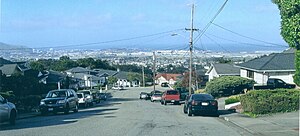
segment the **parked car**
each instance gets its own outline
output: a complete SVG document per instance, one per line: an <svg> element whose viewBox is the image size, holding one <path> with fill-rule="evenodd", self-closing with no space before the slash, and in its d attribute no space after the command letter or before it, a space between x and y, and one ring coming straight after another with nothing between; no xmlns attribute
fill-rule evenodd
<svg viewBox="0 0 300 136"><path fill-rule="evenodd" d="M92 93L90 90L81 90L77 92L82 93L85 95L85 98L89 106L93 106L93 100L94 102L93 98Z"/></svg>
<svg viewBox="0 0 300 136"><path fill-rule="evenodd" d="M162 94L162 92L157 90L152 91L150 93L150 97L155 94Z"/></svg>
<svg viewBox="0 0 300 136"><path fill-rule="evenodd" d="M167 90L162 94L161 103L162 104L167 105L167 103L180 104L180 96L179 91L175 90Z"/></svg>
<svg viewBox="0 0 300 136"><path fill-rule="evenodd" d="M98 103L100 103L101 99L100 93L99 90L94 91L96 90L92 91L92 94L93 102Z"/></svg>
<svg viewBox="0 0 300 136"><path fill-rule="evenodd" d="M274 78L269 78L267 82L267 85L254 85L254 87L252 88L257 89L269 89L284 88L294 88L297 86L293 84L289 84L280 79Z"/></svg>
<svg viewBox="0 0 300 136"><path fill-rule="evenodd" d="M157 101L161 101L162 95L161 93L156 93L152 95L151 98L151 102Z"/></svg>
<svg viewBox="0 0 300 136"><path fill-rule="evenodd" d="M88 107L88 102L86 98L88 96L83 93L77 93L77 94L79 101L78 100L79 106L85 107L84 108Z"/></svg>
<svg viewBox="0 0 300 136"><path fill-rule="evenodd" d="M11 125L14 125L16 121L17 115L17 111L16 106L12 103L8 102L6 98L5 100L0 94L0 121L1 123L4 122L8 121Z"/></svg>
<svg viewBox="0 0 300 136"><path fill-rule="evenodd" d="M193 94L189 96L188 95L183 108L183 112L187 114L189 115L187 116L191 116L195 114L211 114L215 116L218 116L218 104L217 100L215 100L213 96L209 94Z"/></svg>
<svg viewBox="0 0 300 136"><path fill-rule="evenodd" d="M106 101L107 99L107 94L105 93L99 93L100 100L102 100Z"/></svg>
<svg viewBox="0 0 300 136"><path fill-rule="evenodd" d="M144 99L147 100L151 97L150 96L149 94L145 92L141 92L140 95L140 99Z"/></svg>
<svg viewBox="0 0 300 136"><path fill-rule="evenodd" d="M166 82L165 82L161 84L161 87L169 87L169 84Z"/></svg>
<svg viewBox="0 0 300 136"><path fill-rule="evenodd" d="M78 97L74 90L70 89L61 89L59 90L55 90L49 91L45 99L42 99L40 103L40 110L42 115L44 115L48 113L52 113L63 112L66 114L68 114L70 110L73 110L73 112L78 112Z"/></svg>

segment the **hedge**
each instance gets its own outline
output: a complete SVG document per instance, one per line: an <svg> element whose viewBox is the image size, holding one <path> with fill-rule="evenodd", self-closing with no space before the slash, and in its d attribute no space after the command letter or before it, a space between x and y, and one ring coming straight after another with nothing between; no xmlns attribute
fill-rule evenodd
<svg viewBox="0 0 300 136"><path fill-rule="evenodd" d="M257 90L251 91L246 94L241 96L241 104L243 108L244 112L249 112L255 114L266 114L279 112L283 112L294 111L299 110L299 101L300 91L295 89L277 89L273 90Z"/></svg>
<svg viewBox="0 0 300 136"><path fill-rule="evenodd" d="M205 90L207 93L211 94L215 97L226 96L243 93L244 89L250 89L251 87L255 82L252 80L245 78L237 76L222 76L217 78L216 78L211 81L207 83Z"/></svg>

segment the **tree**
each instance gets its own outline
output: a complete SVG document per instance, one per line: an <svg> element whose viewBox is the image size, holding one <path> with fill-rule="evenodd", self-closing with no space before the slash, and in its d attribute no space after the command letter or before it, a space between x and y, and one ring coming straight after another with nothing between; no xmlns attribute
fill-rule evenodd
<svg viewBox="0 0 300 136"><path fill-rule="evenodd" d="M292 47L296 49L295 57L296 71L294 77L294 81L299 87L300 85L300 1L298 0L272 0L273 3L277 4L280 11L281 17L281 34L286 42L288 43L290 47Z"/></svg>
<svg viewBox="0 0 300 136"><path fill-rule="evenodd" d="M115 77L110 76L109 78L108 76L108 84L112 85L113 84L117 82L119 80Z"/></svg>

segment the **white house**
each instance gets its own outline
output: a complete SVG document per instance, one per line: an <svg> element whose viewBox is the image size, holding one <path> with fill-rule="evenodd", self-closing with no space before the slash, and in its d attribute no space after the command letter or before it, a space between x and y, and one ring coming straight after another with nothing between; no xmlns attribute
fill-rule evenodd
<svg viewBox="0 0 300 136"><path fill-rule="evenodd" d="M214 63L216 64L211 64L211 66L208 70L205 75L208 75L209 81L210 81L215 78L217 77L224 76L240 76L240 69L236 67L234 67L234 65L226 63Z"/></svg>
<svg viewBox="0 0 300 136"><path fill-rule="evenodd" d="M156 78L155 83L161 85L163 83L167 83L171 85L174 85L175 84L178 77L182 75L180 74L173 74L161 73L157 75Z"/></svg>
<svg viewBox="0 0 300 136"><path fill-rule="evenodd" d="M238 64L235 66L240 68L240 76L243 77L247 78L252 79L258 84L262 84L262 85L266 84L268 79L271 78L276 78L281 79L284 81L288 83L294 84L293 80L293 76L295 72L295 58L294 51L292 48L281 53L274 53L269 55L254 59L244 63Z"/></svg>

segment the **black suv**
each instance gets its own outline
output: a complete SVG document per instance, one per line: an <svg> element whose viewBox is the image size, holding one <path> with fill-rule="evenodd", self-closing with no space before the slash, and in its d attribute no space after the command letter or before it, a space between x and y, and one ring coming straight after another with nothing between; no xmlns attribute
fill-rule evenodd
<svg viewBox="0 0 300 136"><path fill-rule="evenodd" d="M77 95L74 90L70 89L62 89L58 90L55 90L49 91L45 99L42 99L40 103L40 110L42 115L44 115L48 113L52 113L56 114L58 112L63 112L66 114L68 114L70 110L73 110L74 112L78 112L78 99Z"/></svg>

